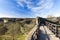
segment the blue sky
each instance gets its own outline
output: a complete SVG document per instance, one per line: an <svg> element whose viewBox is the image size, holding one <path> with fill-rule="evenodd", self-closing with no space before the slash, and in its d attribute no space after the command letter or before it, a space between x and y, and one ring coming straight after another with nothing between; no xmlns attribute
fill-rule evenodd
<svg viewBox="0 0 60 40"><path fill-rule="evenodd" d="M57 17L60 16L60 0L0 0L0 17L13 17L17 18L15 17L20 18L32 18L38 16L43 17L47 17L48 15L52 15Z"/></svg>

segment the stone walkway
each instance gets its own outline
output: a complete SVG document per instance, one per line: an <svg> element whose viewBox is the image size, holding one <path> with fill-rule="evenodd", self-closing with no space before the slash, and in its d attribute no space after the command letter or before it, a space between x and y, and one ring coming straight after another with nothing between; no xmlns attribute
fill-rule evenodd
<svg viewBox="0 0 60 40"><path fill-rule="evenodd" d="M58 40L60 39L56 37L46 26L40 26L40 31L39 35L38 40Z"/></svg>

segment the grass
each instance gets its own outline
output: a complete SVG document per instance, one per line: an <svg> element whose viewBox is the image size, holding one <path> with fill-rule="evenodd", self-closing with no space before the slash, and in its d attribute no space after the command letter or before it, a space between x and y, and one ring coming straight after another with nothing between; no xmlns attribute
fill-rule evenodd
<svg viewBox="0 0 60 40"><path fill-rule="evenodd" d="M21 34L19 38L17 39L20 40L25 40L26 35L25 34Z"/></svg>
<svg viewBox="0 0 60 40"><path fill-rule="evenodd" d="M0 39L1 40L2 40L1 36Z"/></svg>

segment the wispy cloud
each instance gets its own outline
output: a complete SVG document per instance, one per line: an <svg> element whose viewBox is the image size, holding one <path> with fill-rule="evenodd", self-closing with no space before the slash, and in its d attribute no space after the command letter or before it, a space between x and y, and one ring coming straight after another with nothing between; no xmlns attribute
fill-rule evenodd
<svg viewBox="0 0 60 40"><path fill-rule="evenodd" d="M47 10L51 9L53 7L53 0L0 0L0 16L8 16L9 17L11 16L11 17L36 17L36 16L42 16L43 15L45 16L49 14L46 14ZM12 11L14 12L12 13ZM6 15L7 13L8 15ZM4 13L3 13L4 12ZM8 12L8 13L7 12ZM3 15L4 14L4 15Z"/></svg>
<svg viewBox="0 0 60 40"><path fill-rule="evenodd" d="M27 4L25 6L28 6L26 7L32 10L32 11L37 10L39 10L43 8L44 9L48 9L52 7L53 5L53 4L52 0L40 0L37 2L35 2L36 0L32 2L28 0L18 0L17 3L22 7L24 7L24 5L23 3Z"/></svg>
<svg viewBox="0 0 60 40"><path fill-rule="evenodd" d="M33 0L35 1L31 0L17 0L17 3L23 8L26 6L28 9L35 13L34 15L38 16L38 15L42 13L42 12L47 9L47 10L51 8L52 8L53 4L53 0ZM22 4L25 3L27 5ZM40 12L41 12L41 13L40 13Z"/></svg>

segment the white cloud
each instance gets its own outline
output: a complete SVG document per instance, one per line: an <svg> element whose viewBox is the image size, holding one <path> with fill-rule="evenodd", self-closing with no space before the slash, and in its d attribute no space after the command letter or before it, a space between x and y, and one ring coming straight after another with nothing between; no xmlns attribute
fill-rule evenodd
<svg viewBox="0 0 60 40"><path fill-rule="evenodd" d="M5 17L14 18L18 18L23 16L16 14L4 13L0 13L0 18Z"/></svg>
<svg viewBox="0 0 60 40"><path fill-rule="evenodd" d="M60 12L57 12L53 14L55 17L60 17Z"/></svg>
<svg viewBox="0 0 60 40"><path fill-rule="evenodd" d="M2 13L0 13L0 17L10 17L12 16Z"/></svg>
<svg viewBox="0 0 60 40"><path fill-rule="evenodd" d="M45 9L47 9L47 10L51 8L52 8L53 4L53 0L39 0L39 3L38 1L35 5L35 3L28 0L17 0L17 2L21 7L25 7L23 6L25 5L21 2L24 2L26 5L24 6L27 6L27 8L31 10L31 11L35 13L33 14L37 16L41 14L42 14Z"/></svg>
<svg viewBox="0 0 60 40"><path fill-rule="evenodd" d="M34 8L36 10L43 9L41 8L47 9L48 7L48 9L52 7L53 6L53 2L52 1L54 0L39 0L39 2L35 4L33 4L35 3L28 0L17 0L17 2L20 6L24 7L24 4L21 2L23 2L28 5L25 5L28 7L26 8L32 9L33 12ZM37 5L37 6L36 7L36 5Z"/></svg>

